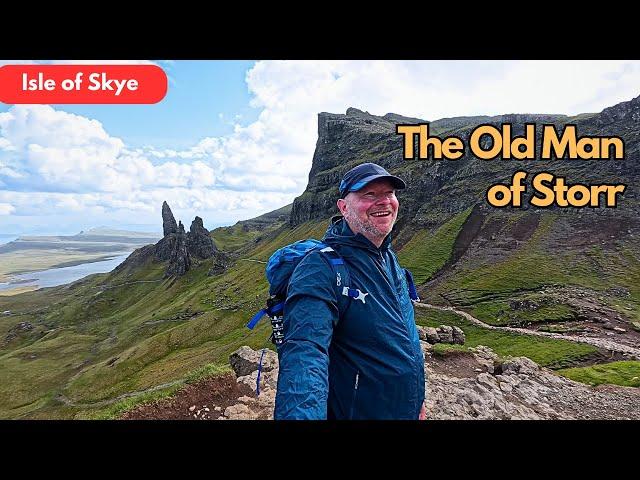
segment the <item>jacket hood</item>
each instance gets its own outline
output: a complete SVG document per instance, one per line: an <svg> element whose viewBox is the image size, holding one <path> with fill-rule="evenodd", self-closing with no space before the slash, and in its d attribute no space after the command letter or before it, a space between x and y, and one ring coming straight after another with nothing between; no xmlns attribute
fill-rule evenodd
<svg viewBox="0 0 640 480"><path fill-rule="evenodd" d="M370 240L360 233L354 234L346 221L342 215L337 215L331 218L331 222L323 238L323 242L332 245L342 245L372 250L376 252L380 250L388 250L391 242L391 234L387 235L378 249Z"/></svg>

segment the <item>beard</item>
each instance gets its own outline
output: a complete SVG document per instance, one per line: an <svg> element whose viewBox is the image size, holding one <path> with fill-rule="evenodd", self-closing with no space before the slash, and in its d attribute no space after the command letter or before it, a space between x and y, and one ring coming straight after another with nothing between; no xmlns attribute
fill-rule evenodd
<svg viewBox="0 0 640 480"><path fill-rule="evenodd" d="M361 233L366 236L372 236L376 238L382 238L382 239L388 235L395 224L395 220L391 223L391 227L387 231L383 231L380 229L369 220L363 220L356 215L346 214L345 219L351 228L356 233Z"/></svg>

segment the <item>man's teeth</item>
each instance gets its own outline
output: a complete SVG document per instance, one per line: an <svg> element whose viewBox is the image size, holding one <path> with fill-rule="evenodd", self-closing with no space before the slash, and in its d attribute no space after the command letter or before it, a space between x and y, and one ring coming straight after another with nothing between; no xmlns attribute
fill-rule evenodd
<svg viewBox="0 0 640 480"><path fill-rule="evenodd" d="M375 212L377 213L372 213L371 215L376 217L380 217L390 215L390 212Z"/></svg>

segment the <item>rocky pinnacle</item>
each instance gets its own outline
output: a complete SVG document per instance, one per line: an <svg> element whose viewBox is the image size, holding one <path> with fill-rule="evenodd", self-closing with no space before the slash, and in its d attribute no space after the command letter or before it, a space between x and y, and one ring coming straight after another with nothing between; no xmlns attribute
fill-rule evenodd
<svg viewBox="0 0 640 480"><path fill-rule="evenodd" d="M165 237L170 234L177 233L178 229L177 223L169 206L166 201L164 201L162 207L163 231Z"/></svg>

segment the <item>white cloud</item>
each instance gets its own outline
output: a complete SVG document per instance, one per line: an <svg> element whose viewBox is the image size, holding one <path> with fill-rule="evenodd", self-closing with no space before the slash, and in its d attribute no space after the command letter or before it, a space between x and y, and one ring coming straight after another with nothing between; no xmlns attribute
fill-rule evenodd
<svg viewBox="0 0 640 480"><path fill-rule="evenodd" d="M13 205L6 203L0 203L0 215L8 215L12 214L15 210L15 208Z"/></svg>
<svg viewBox="0 0 640 480"><path fill-rule="evenodd" d="M0 133L6 145L10 145L14 151L0 155L0 166L7 165L0 173L14 178L22 177L21 188L45 187L49 190L81 192L128 192L134 189L156 188L165 186L197 188L213 186L217 178L211 166L201 161L190 163L178 163L169 161L159 164L154 164L140 152L125 150L123 141L108 134L100 122L42 105L13 106L9 111L0 114ZM197 154L202 147L196 146L191 150Z"/></svg>
<svg viewBox="0 0 640 480"><path fill-rule="evenodd" d="M0 137L0 150L10 151L15 149L7 139Z"/></svg>
<svg viewBox="0 0 640 480"><path fill-rule="evenodd" d="M0 176L3 176L12 178L16 179L21 178L24 176L8 167L2 166L1 162L0 164Z"/></svg>
<svg viewBox="0 0 640 480"><path fill-rule="evenodd" d="M166 199L184 220L197 214L212 222L247 218L291 202L305 187L317 138L317 113L322 112L343 113L351 106L380 116L390 112L429 120L462 115L495 115L503 113L565 113L593 112L640 95L640 61L623 61L265 61L256 63L246 74L247 86L252 97L251 105L260 111L257 120L248 124L235 123L231 135L204 138L187 149L130 148L104 130L101 122L44 106L17 106L0 115L0 177L6 186L0 193L0 200L21 215L32 215L56 209L118 219L145 215L155 225L158 207ZM220 119L240 117L218 113Z"/></svg>

